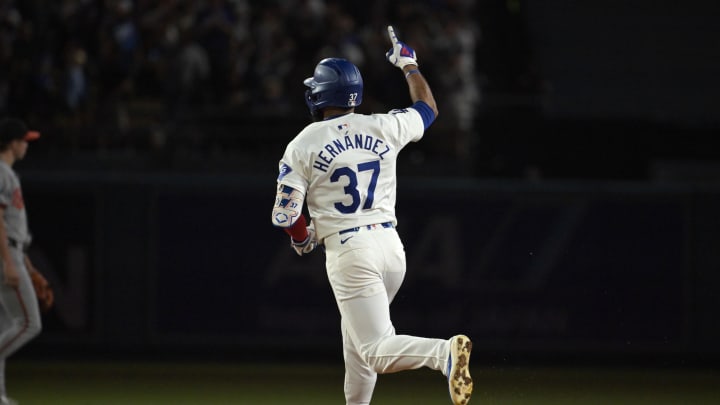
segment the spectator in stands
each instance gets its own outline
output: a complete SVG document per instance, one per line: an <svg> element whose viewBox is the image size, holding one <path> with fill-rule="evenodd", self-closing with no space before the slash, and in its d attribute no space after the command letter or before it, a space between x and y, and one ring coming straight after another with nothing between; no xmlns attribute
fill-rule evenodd
<svg viewBox="0 0 720 405"><path fill-rule="evenodd" d="M418 52L429 56L439 53L456 54L455 58L428 57L422 71L441 87L437 100L457 115L437 123L472 137L473 115L481 97L474 62L479 30L472 18L473 1L418 1L376 2L351 4L329 0L299 0L256 2L245 0L171 0L160 2L145 0L65 0L52 7L41 7L31 2L6 1L0 9L0 61L5 68L0 71L0 114L19 112L26 116L42 115L55 134L78 133L78 122L67 118L84 105L91 106L82 125L99 146L109 146L112 134L126 134L132 122L130 104L139 98L166 105L166 115L156 120L171 125L175 116L191 121L194 115L210 111L217 115L227 110L229 117L252 117L269 109L288 117L305 117L306 111L286 97L301 79L297 75L311 67L323 53L344 56L358 65L385 66L369 49L377 49L383 29L390 19L401 28L408 41L426 46ZM368 81L378 88L378 99L394 101L393 94L405 94L392 83L384 83L385 72L379 72L375 83L373 69L366 69ZM468 139L458 143L457 152L468 150ZM452 73L432 76L443 69ZM435 67L436 61L443 61L442 69Z"/></svg>

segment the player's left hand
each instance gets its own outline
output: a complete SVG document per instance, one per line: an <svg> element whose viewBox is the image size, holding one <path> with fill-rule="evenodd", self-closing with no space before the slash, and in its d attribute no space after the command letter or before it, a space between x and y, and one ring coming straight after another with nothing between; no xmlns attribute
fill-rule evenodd
<svg viewBox="0 0 720 405"><path fill-rule="evenodd" d="M318 243L313 223L311 219L309 226L306 227L308 234L304 241L297 242L291 238L291 246L296 252L299 256L310 253L317 247Z"/></svg>
<svg viewBox="0 0 720 405"><path fill-rule="evenodd" d="M36 293L37 298L40 306L40 309L44 312L48 311L53 306L54 302L54 293L50 285L46 279L41 273L36 270L31 270L30 273L31 280Z"/></svg>
<svg viewBox="0 0 720 405"><path fill-rule="evenodd" d="M389 38L393 45L393 47L386 54L387 60L395 66L401 69L408 65L418 65L415 51L408 45L398 40L396 35L392 26L387 27Z"/></svg>

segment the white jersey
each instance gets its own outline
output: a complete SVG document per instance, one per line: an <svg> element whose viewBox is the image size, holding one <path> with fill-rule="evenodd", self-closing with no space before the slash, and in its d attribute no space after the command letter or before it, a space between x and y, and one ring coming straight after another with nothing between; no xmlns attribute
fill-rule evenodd
<svg viewBox="0 0 720 405"><path fill-rule="evenodd" d="M28 245L31 240L31 236L28 227L26 211L19 179L17 175L13 169L3 161L0 161L0 206L4 207L5 211L5 216L4 218L7 237L16 241L24 245Z"/></svg>
<svg viewBox="0 0 720 405"><path fill-rule="evenodd" d="M279 184L289 186L303 194L319 240L343 230L359 226L389 222L396 226L395 208L396 198L396 160L401 149L410 142L420 140L425 132L421 115L413 108L393 110L389 113L367 115L351 113L308 125L289 143L280 164Z"/></svg>

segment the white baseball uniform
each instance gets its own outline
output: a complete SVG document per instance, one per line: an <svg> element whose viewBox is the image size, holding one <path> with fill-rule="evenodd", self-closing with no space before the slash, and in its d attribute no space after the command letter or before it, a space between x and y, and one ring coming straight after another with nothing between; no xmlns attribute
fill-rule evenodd
<svg viewBox="0 0 720 405"><path fill-rule="evenodd" d="M304 196L319 241L325 246L327 275L340 311L345 365L345 393L347 404L369 404L378 374L425 367L445 372L448 363L449 341L396 334L390 318L389 306L401 286L406 270L404 247L395 229L396 175L396 160L401 149L410 142L421 140L425 128L421 114L412 107L392 111L387 114L366 115L350 113L310 124L290 142L280 163L279 189L288 185Z"/></svg>
<svg viewBox="0 0 720 405"><path fill-rule="evenodd" d="M4 209L4 215L3 220L8 239L10 258L14 263L19 276L19 286L15 289L4 284L2 273L0 272L0 396L5 394L5 359L37 335L41 329L41 317L35 291L24 261L25 255L23 248L30 243L30 235L28 229L26 213L19 179L13 169L5 161L0 160L0 204ZM0 261L0 270L4 270Z"/></svg>

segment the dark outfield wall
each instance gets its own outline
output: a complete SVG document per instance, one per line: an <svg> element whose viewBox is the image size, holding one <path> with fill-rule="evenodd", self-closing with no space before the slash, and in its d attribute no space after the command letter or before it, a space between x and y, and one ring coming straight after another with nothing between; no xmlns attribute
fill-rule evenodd
<svg viewBox="0 0 720 405"><path fill-rule="evenodd" d="M720 308L712 298L720 293L718 242L720 238L720 190L627 183L569 183L457 182L401 179L398 202L399 230L406 244L408 271L405 284L392 307L397 332L442 337L461 331L473 337L478 348L490 353L587 354L718 354ZM35 243L29 254L57 289L57 307L45 317L45 330L33 347L101 352L171 348L202 353L218 350L252 353L257 344L281 347L286 352L310 350L335 353L339 344L339 319L326 279L322 252L300 258L293 253L284 234L270 225L270 212L274 197L274 178L156 175L108 175L29 173L22 178Z"/></svg>

